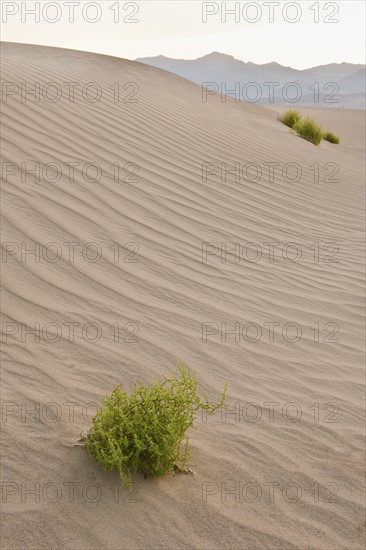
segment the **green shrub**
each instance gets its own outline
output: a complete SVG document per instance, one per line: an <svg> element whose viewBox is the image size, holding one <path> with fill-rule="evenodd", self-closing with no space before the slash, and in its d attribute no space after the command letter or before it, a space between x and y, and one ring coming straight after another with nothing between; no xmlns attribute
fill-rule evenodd
<svg viewBox="0 0 366 550"><path fill-rule="evenodd" d="M186 432L194 424L196 410L202 409L208 412L213 412L225 404L226 394L226 385L218 404L201 399L197 393L197 382L195 374L179 362L180 377L176 376L169 378L165 376L162 382L154 381L150 387L136 384L130 396L118 385L109 397L104 398L104 407L97 411L89 431L84 438L84 443L93 459L108 471L117 469L125 486L130 488L133 475L139 471L156 476L161 476L170 471L184 469L190 454ZM183 439L185 443L182 448Z"/></svg>
<svg viewBox="0 0 366 550"><path fill-rule="evenodd" d="M339 144L340 142L340 138L336 135L333 133L329 131L326 131L323 135L323 139L331 143L335 144Z"/></svg>
<svg viewBox="0 0 366 550"><path fill-rule="evenodd" d="M282 123L291 128L293 128L294 124L300 120L301 116L299 112L295 110L288 110L281 116L277 118L282 122Z"/></svg>
<svg viewBox="0 0 366 550"><path fill-rule="evenodd" d="M307 140L316 145L320 143L323 137L323 130L312 118L308 117L307 118L298 120L295 124L293 128L301 137Z"/></svg>

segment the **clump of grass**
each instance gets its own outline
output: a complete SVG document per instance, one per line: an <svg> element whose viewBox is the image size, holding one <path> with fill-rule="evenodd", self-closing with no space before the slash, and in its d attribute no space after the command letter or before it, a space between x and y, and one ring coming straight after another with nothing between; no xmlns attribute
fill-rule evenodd
<svg viewBox="0 0 366 550"><path fill-rule="evenodd" d="M278 116L278 120L295 131L300 136L316 145L318 145L321 141L323 139L331 143L338 144L340 143L340 137L329 131L324 132L322 129L311 117L307 117L303 120L299 111L289 109L282 116Z"/></svg>
<svg viewBox="0 0 366 550"><path fill-rule="evenodd" d="M287 126L291 128L301 119L301 115L298 111L294 110L287 110L283 115L278 117L279 122L280 121Z"/></svg>
<svg viewBox="0 0 366 550"><path fill-rule="evenodd" d="M190 455L187 431L193 424L199 409L212 413L225 404L227 386L217 403L209 402L205 397L203 401L197 394L197 381L194 373L179 362L180 376L164 377L162 382L154 381L150 387L136 384L130 396L118 385L111 394L104 399L104 407L97 411L93 419L91 428L84 438L84 443L92 458L108 471L117 469L125 486L130 488L133 475L140 471L157 477L171 471L184 469Z"/></svg>
<svg viewBox="0 0 366 550"><path fill-rule="evenodd" d="M297 133L301 137L307 140L316 145L320 143L323 137L323 130L311 117L307 117L299 120L294 124L293 128Z"/></svg>
<svg viewBox="0 0 366 550"><path fill-rule="evenodd" d="M323 135L323 139L333 144L339 144L340 142L340 138L332 132L328 131L325 131Z"/></svg>

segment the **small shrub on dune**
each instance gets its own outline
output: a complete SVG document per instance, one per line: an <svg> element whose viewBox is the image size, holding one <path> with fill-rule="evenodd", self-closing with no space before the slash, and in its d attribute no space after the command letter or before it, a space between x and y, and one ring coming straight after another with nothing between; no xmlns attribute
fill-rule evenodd
<svg viewBox="0 0 366 550"><path fill-rule="evenodd" d="M333 133L329 131L326 131L323 135L323 139L333 144L339 144L340 142L340 138L336 135Z"/></svg>
<svg viewBox="0 0 366 550"><path fill-rule="evenodd" d="M298 135L316 145L320 143L323 137L323 130L312 118L308 117L299 120L294 124L293 128Z"/></svg>
<svg viewBox="0 0 366 550"><path fill-rule="evenodd" d="M299 112L295 110L287 110L283 115L278 117L278 118L282 123L291 128L301 119L301 116Z"/></svg>
<svg viewBox="0 0 366 550"><path fill-rule="evenodd" d="M112 394L104 399L104 407L98 410L92 422L91 428L84 438L84 443L92 458L108 471L117 469L125 486L130 488L133 475L139 471L145 474L160 476L175 470L184 470L190 454L186 432L193 424L199 409L212 413L224 405L226 397L226 386L217 404L201 399L197 392L197 381L194 373L179 363L180 376L164 377L162 382L154 381L150 387L136 384L130 396L120 386L116 387Z"/></svg>

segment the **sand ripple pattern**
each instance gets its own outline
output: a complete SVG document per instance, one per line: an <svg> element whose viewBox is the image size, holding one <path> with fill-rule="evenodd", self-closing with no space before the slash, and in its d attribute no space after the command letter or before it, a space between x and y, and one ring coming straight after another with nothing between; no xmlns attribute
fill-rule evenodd
<svg viewBox="0 0 366 550"><path fill-rule="evenodd" d="M3 532L4 548L125 549L362 549L364 537L363 438L364 407L363 368L363 217L364 191L362 150L346 139L338 147L324 143L318 148L291 134L271 109L214 97L202 104L200 87L164 71L125 60L74 51L4 43L2 57L3 81L33 85L56 82L66 91L65 82L98 83L104 92L100 101L88 104L76 90L74 103L64 97L56 103L13 94L2 105L2 161L16 166L55 163L63 167L61 178L52 182L52 170L39 177L2 174L2 249L9 252L9 242L20 248L2 262L2 326L19 328L16 333L7 335L3 351L2 394L6 414L3 418L3 480L13 484L2 509L6 523ZM137 477L134 495L119 488L117 474L105 474L74 442L89 424L84 405L97 402L119 382L129 389L135 381L148 380L172 369L179 358L196 369L203 390L213 398L228 381L230 414L199 420L191 435L193 476L177 476L154 480ZM222 182L218 173L202 180L202 163L263 166L263 176L255 182L252 174L237 181L231 173ZM202 242L232 248L236 242L242 255L245 243L260 244L262 256L257 262L228 254L224 263L218 251L202 262ZM21 243L28 249L58 242L63 253L57 262L21 255ZM360 112L329 112L321 114L352 128L361 141L364 128ZM285 261L281 252L285 242L301 244L302 256L298 262ZM87 243L98 243L103 255L97 262L87 261L80 252ZM302 177L296 183L283 178L283 166L296 162L302 167ZM99 181L91 182L79 168L95 162L103 169ZM285 324L294 322L303 330L298 342L282 336ZM37 325L47 328L48 342L24 331ZM134 88L122 88L132 82L138 85L137 104L122 101ZM265 163L275 163L273 182L265 176ZM337 263L324 261L334 250L323 247L335 242ZM229 330L239 323L239 337L221 332L225 323ZM203 342L201 326L208 322L213 333ZM114 101L115 82L120 82L121 101ZM68 255L72 241L78 243L73 262ZM279 243L270 262L268 242ZM72 182L66 167L78 162ZM118 182L111 167L116 163L122 167ZM24 414L39 402L40 415ZM313 181L315 163L320 167L320 182ZM252 341L258 324L263 334L257 342ZM32 487L40 489L40 498L25 492ZM335 164L339 169L336 182L329 176ZM102 333L98 341L92 341L96 325ZM319 243L320 259L315 261L314 243ZM275 323L272 342L267 323ZM75 324L74 339L70 337L70 322ZM300 409L301 417L294 421L294 411ZM115 242L120 244L118 261ZM70 498L71 483L76 493Z"/></svg>

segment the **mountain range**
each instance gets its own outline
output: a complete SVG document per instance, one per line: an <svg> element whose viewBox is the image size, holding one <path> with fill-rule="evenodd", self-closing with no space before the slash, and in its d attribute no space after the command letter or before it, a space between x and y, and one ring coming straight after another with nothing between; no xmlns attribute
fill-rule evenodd
<svg viewBox="0 0 366 550"><path fill-rule="evenodd" d="M193 60L175 59L160 55L156 57L138 58L136 61L162 69L183 77L200 85L210 83L209 90L213 93L226 93L234 97L254 103L269 104L296 104L304 106L313 106L366 109L365 95L366 85L366 72L365 65L348 63L334 63L301 70L283 66L275 62L260 65L250 62L246 62L236 59L232 56L217 52L213 52L207 55Z"/></svg>

